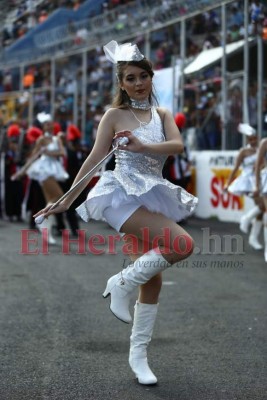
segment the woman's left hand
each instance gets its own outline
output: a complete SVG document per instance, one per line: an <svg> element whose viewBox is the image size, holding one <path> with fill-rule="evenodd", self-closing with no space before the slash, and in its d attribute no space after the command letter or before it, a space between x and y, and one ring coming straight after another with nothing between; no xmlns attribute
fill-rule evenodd
<svg viewBox="0 0 267 400"><path fill-rule="evenodd" d="M21 179L23 176L24 175L22 171L19 170L10 177L11 181L13 181Z"/></svg>
<svg viewBox="0 0 267 400"><path fill-rule="evenodd" d="M258 187L256 187L252 193L252 197L255 197L253 198L259 197L260 193L260 191Z"/></svg>
<svg viewBox="0 0 267 400"><path fill-rule="evenodd" d="M225 184L223 188L223 192L226 192L224 193L228 192L228 189L229 185L227 184Z"/></svg>
<svg viewBox="0 0 267 400"><path fill-rule="evenodd" d="M130 151L139 153L143 153L144 151L145 146L144 145L131 131L126 130L124 131L120 131L115 134L114 139L115 140L119 138L126 137L127 137L129 141L127 144L128 145L119 146L118 149L121 150Z"/></svg>

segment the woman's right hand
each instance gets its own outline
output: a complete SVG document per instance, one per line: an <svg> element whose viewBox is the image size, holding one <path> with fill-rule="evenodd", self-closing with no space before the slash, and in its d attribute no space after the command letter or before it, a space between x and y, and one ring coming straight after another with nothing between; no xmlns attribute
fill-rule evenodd
<svg viewBox="0 0 267 400"><path fill-rule="evenodd" d="M254 197L259 197L260 193L260 191L259 187L255 187L253 193L252 192L253 196Z"/></svg>
<svg viewBox="0 0 267 400"><path fill-rule="evenodd" d="M51 210L54 204L52 203L48 205L44 208L32 216L35 218L36 218L42 215L44 218L48 218L51 215L59 213L62 213L68 210L69 207L65 204L63 202L61 203Z"/></svg>
<svg viewBox="0 0 267 400"><path fill-rule="evenodd" d="M223 188L223 192L228 192L228 190L229 184L225 184Z"/></svg>
<svg viewBox="0 0 267 400"><path fill-rule="evenodd" d="M123 150L128 151L141 153L144 152L144 145L131 131L125 130L124 131L120 131L115 133L114 139L115 143L119 138L124 138L125 136L128 140L128 142L126 145L122 145L118 147L119 150Z"/></svg>

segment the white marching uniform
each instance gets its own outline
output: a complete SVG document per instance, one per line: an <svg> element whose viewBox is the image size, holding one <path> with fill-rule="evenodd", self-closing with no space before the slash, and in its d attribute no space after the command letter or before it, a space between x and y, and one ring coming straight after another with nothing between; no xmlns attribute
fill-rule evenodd
<svg viewBox="0 0 267 400"><path fill-rule="evenodd" d="M36 180L40 183L44 181L50 177L53 177L57 181L65 181L69 176L62 164L60 160L56 157L51 156L43 154L35 161L31 165L27 170L27 174L31 180L32 179ZM52 137L52 142L47 145L46 148L49 151L55 151L59 150L58 138L55 136Z"/></svg>
<svg viewBox="0 0 267 400"><path fill-rule="evenodd" d="M118 150L115 155L116 157L116 166L114 171L105 171L98 182L89 193L87 199L76 209L78 213L84 221L90 221L88 219L103 220L109 223L113 228L119 232L122 225L139 207L143 206L153 212L161 213L175 221L180 221L192 214L199 200L179 186L173 184L162 177L162 169L167 157L166 155L158 154L141 154L128 151ZM136 128L132 132L138 139L144 143L159 143L165 141L164 133L161 119L155 107L151 107L151 112L152 116L149 123L141 127Z"/></svg>
<svg viewBox="0 0 267 400"><path fill-rule="evenodd" d="M242 171L240 175L229 185L228 190L231 193L238 196L245 195L247 195L251 193L255 190L255 176L254 167L257 157L257 153L255 153L246 157L245 157L242 163Z"/></svg>

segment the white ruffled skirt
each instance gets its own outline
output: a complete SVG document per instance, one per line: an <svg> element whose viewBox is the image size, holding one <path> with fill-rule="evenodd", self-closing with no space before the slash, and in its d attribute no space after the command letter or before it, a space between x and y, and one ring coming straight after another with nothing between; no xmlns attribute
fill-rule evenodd
<svg viewBox="0 0 267 400"><path fill-rule="evenodd" d="M107 222L115 229L119 232L122 225L132 214L137 209L142 206L153 212L160 213L177 222L184 219L193 213L199 200L182 188L171 183L165 179L151 175L137 175L131 176L131 172L125 176L121 176L113 171L105 171L100 179L95 186L89 193L87 199L76 210L84 221L89 221L91 218L97 220L103 220Z"/></svg>
<svg viewBox="0 0 267 400"><path fill-rule="evenodd" d="M54 157L42 156L35 161L34 161L27 171L27 174L31 180L32 179L36 180L40 183L51 177L58 181L65 181L69 176L60 161Z"/></svg>
<svg viewBox="0 0 267 400"><path fill-rule="evenodd" d="M238 196L247 195L253 192L255 188L255 176L253 172L249 172L251 173L243 173L238 177L229 185L228 190L231 193Z"/></svg>

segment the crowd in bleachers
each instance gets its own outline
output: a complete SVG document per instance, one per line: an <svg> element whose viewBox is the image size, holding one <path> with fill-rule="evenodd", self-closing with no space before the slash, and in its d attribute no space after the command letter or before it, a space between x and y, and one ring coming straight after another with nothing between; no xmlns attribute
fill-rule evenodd
<svg viewBox="0 0 267 400"><path fill-rule="evenodd" d="M43 23L57 8L64 7L76 11L82 4L86 0L18 0L12 0L10 6L10 11L5 20L3 28L1 28L1 43L2 47L8 46L18 39L22 37L33 28L37 25ZM108 0L103 3L102 10L104 12L109 11L121 5L127 4L130 0ZM86 17L92 17L93 13L84 16Z"/></svg>
<svg viewBox="0 0 267 400"><path fill-rule="evenodd" d="M192 89L194 82L190 77L186 82L185 113L187 113L188 127L198 126L200 130L208 115L208 122L205 126L206 130L212 129L212 135L206 134L198 142L197 147L203 149L220 149L220 67L206 68L198 80L208 82ZM77 54L57 60L56 69L55 102L54 106L56 118L64 127L74 119L74 113L76 113L76 122L81 128L82 76L82 64L81 55ZM87 53L87 102L86 107L87 113L86 130L84 134L85 140L90 146L94 139L95 130L99 116L109 104L113 77L112 66L106 61L100 46ZM221 18L220 9L215 9L195 16L186 22L186 57L188 61L204 50L219 46L222 42L221 31ZM178 38L180 37L180 24L174 24L150 33L151 59L156 70L169 67L174 57L179 63L180 51L180 46ZM51 70L50 61L44 63L28 65L25 69L22 86L26 91L30 88L34 88L33 97L33 114L43 111L50 112ZM227 7L227 39L228 43L244 38L244 28L243 1L235 1ZM18 72L11 69L7 69L0 72L0 93L7 93L19 89L21 85ZM250 1L249 31L252 35L258 23L266 24L266 10L260 1ZM57 6L75 7L80 5L83 1L53 1L46 0L37 2L36 11L45 9L48 14ZM23 120L28 118L27 99L27 94L23 93L21 97L13 101L14 114ZM103 12L116 7L120 16L120 5L126 4L128 0L110 0L103 4ZM24 15L30 2L20 2L17 10L18 16ZM5 100L2 104L0 115L8 114L8 108L12 108L12 99L9 103ZM136 39L140 48L144 51L144 37L141 33ZM163 1L162 6L166 11L172 2ZM123 23L127 25L127 18ZM129 20L131 15L126 15ZM251 99L250 104L255 104ZM132 2L138 5L138 1Z"/></svg>
<svg viewBox="0 0 267 400"><path fill-rule="evenodd" d="M24 36L27 32L38 24L40 24L46 20L53 11L59 7L65 6L63 7L73 8L79 5L83 0L59 0L53 1L45 0L41 1L39 0L31 1L27 0L19 1L13 0L11 6L12 4L12 9L6 19L2 33L2 38L1 43L3 48L10 45L16 40Z"/></svg>
<svg viewBox="0 0 267 400"><path fill-rule="evenodd" d="M5 150L6 164L6 180L10 194L14 189L19 196L13 198L14 202L8 201L7 209L11 217L21 218L21 197L23 192L21 183L10 182L10 176L25 160L36 137L32 129L28 124L30 111L33 117L33 123L38 129L38 122L34 117L41 112L51 112L51 64L49 60L41 63L33 63L25 67L22 83L17 68L6 68L0 71L0 105L0 122L10 134L0 140L1 150ZM220 66L207 68L195 79L191 77L185 81L185 100L183 112L186 117L186 127L188 131L193 128L195 132L194 148L203 150L208 149L220 149L221 143L221 75ZM75 151L80 162L89 153L94 141L99 121L104 111L109 107L112 88L113 74L112 65L105 59L101 45L87 52L87 74L86 90L87 96L85 129L78 147ZM58 58L56 62L54 95L55 99L54 107L55 133L68 132L74 122L81 128L83 80L82 58L80 54L74 54L70 57ZM220 9L216 9L195 16L186 22L186 60L192 59L202 51L220 46L222 42ZM156 70L169 67L174 59L179 63L180 51L180 24L174 24L150 33L151 59ZM45 12L48 17L56 7L63 6L73 8L82 5L83 0L55 1L44 0L33 2L25 1L13 2L13 26L26 23L29 16L29 8L34 2L34 23L40 23L39 18ZM236 1L227 7L227 44L244 38L244 28L243 1ZM242 118L242 82L237 79L229 83L229 95L228 110L230 123L234 124ZM250 1L249 35L259 34L259 27L267 27L266 10L260 1ZM117 15L122 28L126 26L129 20L133 17L130 13L125 16L124 11L120 13L120 6L126 4L127 0L111 0L103 3L102 12L107 13L117 7ZM250 122L255 128L257 124L257 84L252 79L248 98ZM229 149L238 149L240 136L234 135L229 138ZM135 39L143 53L145 46L144 36L140 33ZM160 1L163 11L168 13L171 1ZM6 47L18 37L13 32L9 39L1 42ZM69 134L66 148L73 147L74 141ZM18 91L22 86L23 90L13 97L8 94L14 91ZM267 98L265 92L264 111L267 116ZM139 1L129 3L139 5ZM146 25L146 20L142 19L142 24ZM267 118L264 127L267 131ZM24 141L20 139L24 132Z"/></svg>

